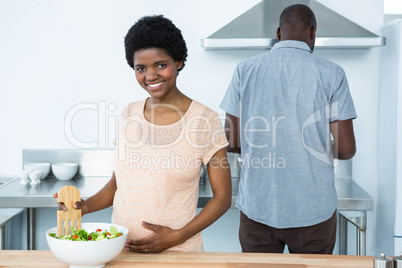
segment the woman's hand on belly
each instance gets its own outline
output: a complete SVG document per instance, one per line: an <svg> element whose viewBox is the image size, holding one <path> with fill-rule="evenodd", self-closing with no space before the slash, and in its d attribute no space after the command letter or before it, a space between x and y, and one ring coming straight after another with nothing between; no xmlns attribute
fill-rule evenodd
<svg viewBox="0 0 402 268"><path fill-rule="evenodd" d="M177 245L183 243L179 230L174 230L168 227L149 223L143 221L142 226L145 228L150 230L154 232L154 233L148 236L141 239L127 241L125 246L131 251L142 253L158 253Z"/></svg>

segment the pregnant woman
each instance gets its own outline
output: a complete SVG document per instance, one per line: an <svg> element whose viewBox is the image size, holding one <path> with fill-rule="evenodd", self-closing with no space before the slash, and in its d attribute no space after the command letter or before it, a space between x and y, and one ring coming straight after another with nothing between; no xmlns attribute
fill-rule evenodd
<svg viewBox="0 0 402 268"><path fill-rule="evenodd" d="M131 251L142 252L180 251L195 252L203 251L201 231L213 223L227 211L231 203L231 177L226 152L227 142L222 125L217 113L199 102L188 97L177 88L176 80L180 71L184 68L187 56L187 47L180 30L168 19L161 16L146 16L137 21L130 29L125 38L125 49L127 62L134 71L137 82L149 94L149 98L129 103L124 109L120 118L113 165L114 171L110 180L100 191L93 196L75 204L75 208L80 208L83 215L113 206L112 222L127 227L129 231L129 237L126 246ZM203 162L206 166L213 193L213 197L197 216L196 212L200 172ZM61 209L65 209L64 204L59 204Z"/></svg>

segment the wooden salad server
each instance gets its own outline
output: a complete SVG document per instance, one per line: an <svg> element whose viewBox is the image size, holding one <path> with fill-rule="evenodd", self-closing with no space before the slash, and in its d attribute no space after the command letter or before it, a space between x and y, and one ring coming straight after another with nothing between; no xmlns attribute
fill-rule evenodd
<svg viewBox="0 0 402 268"><path fill-rule="evenodd" d="M65 186L60 189L58 193L57 202L63 202L67 209L66 211L62 210L57 211L57 226L58 236L63 235L63 228L64 230L64 235L70 234L71 226L78 230L82 229L81 228L81 209L76 209L73 207L74 203L81 200L80 193L78 189L74 186Z"/></svg>

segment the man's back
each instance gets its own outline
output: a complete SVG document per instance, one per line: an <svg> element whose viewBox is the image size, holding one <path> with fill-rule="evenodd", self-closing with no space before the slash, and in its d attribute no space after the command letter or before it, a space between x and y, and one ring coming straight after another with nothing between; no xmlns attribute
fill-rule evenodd
<svg viewBox="0 0 402 268"><path fill-rule="evenodd" d="M241 118L240 126L241 149L243 164L237 206L251 219L278 228L288 228L313 225L330 218L337 206L337 200L333 178L330 122L337 120L344 120L356 117L345 76L342 68L326 60L314 56L306 43L298 41L281 41L275 45L270 52L245 60L238 65L221 107L230 114Z"/></svg>
<svg viewBox="0 0 402 268"><path fill-rule="evenodd" d="M295 4L284 9L281 14L276 35L279 41L269 53L246 60L239 64L233 76L231 83L221 104L221 108L226 111L225 131L229 141L228 151L242 153L243 163L236 206L241 210L240 216L239 239L243 252L282 253L286 244L290 253L301 253L332 254L336 238L336 217L337 199L334 183L333 158L346 159L352 158L356 151L352 119L356 117L345 74L339 66L311 55L314 48L317 23L314 13L307 5Z"/></svg>

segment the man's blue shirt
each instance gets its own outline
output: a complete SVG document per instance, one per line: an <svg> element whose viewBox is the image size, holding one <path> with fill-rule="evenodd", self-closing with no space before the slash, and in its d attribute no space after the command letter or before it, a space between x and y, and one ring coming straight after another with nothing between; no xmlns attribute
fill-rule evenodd
<svg viewBox="0 0 402 268"><path fill-rule="evenodd" d="M334 182L333 158L331 148L330 122L355 118L356 114L345 74L341 67L329 61L313 55L307 44L303 42L287 40L275 44L271 51L242 61L237 67L220 107L228 113L240 118L242 169L236 205L248 218L276 228L289 228L315 225L330 218L337 207L337 198Z"/></svg>

